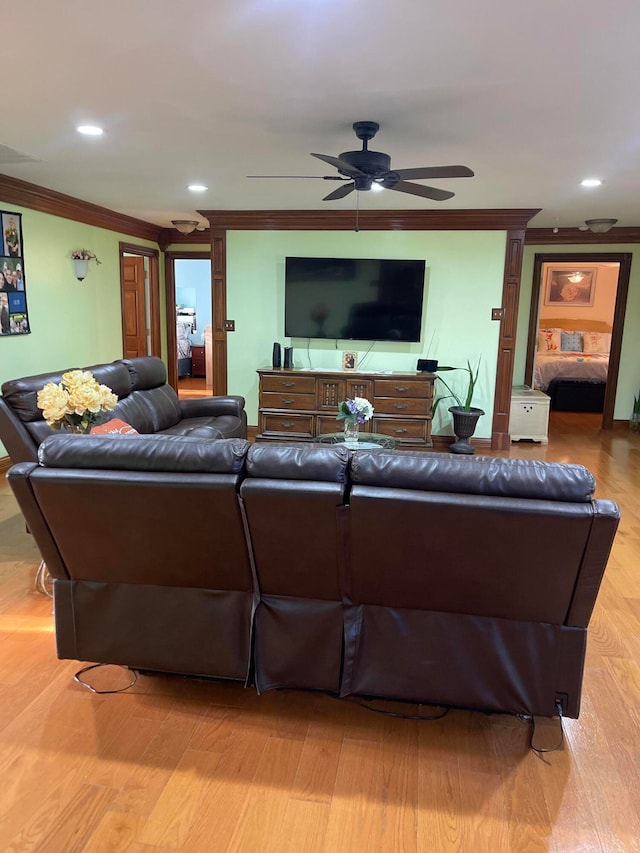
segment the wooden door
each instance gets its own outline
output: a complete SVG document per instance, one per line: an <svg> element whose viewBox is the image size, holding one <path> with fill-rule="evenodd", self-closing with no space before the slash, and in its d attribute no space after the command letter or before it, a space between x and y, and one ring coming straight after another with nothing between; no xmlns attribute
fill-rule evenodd
<svg viewBox="0 0 640 853"><path fill-rule="evenodd" d="M130 358L148 355L146 320L145 281L144 258L139 256L125 256L121 259L123 263L122 288L123 340L123 350L125 358Z"/></svg>

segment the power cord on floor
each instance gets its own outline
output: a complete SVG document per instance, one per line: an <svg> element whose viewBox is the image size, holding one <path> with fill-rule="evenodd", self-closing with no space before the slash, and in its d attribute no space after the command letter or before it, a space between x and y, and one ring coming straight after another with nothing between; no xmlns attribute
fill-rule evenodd
<svg viewBox="0 0 640 853"><path fill-rule="evenodd" d="M448 714L450 709L447 707L437 714L429 716L420 714L414 715L401 713L375 707L366 701L355 697L351 697L346 700L354 704L356 704L365 709L373 712L396 718L409 720L422 721L435 721L443 718ZM417 702L418 708L425 707ZM344 699L339 700L344 702Z"/></svg>
<svg viewBox="0 0 640 853"><path fill-rule="evenodd" d="M559 726L560 736L557 744L548 748L534 747L533 742L535 735L535 720L532 718L533 727L529 745L531 750L539 754L545 754L559 750L563 745L564 741L563 718L562 706L560 702L556 701L556 709L559 722Z"/></svg>
<svg viewBox="0 0 640 853"><path fill-rule="evenodd" d="M78 683L86 688L94 694L113 694L127 691L135 685L138 679L138 673L129 667L113 664L98 663L86 666L82 668L74 674L74 680ZM90 671L105 666L117 666L122 669L131 674L132 678L129 684L122 688L117 689L101 690L96 688L88 682L83 680L81 676Z"/></svg>

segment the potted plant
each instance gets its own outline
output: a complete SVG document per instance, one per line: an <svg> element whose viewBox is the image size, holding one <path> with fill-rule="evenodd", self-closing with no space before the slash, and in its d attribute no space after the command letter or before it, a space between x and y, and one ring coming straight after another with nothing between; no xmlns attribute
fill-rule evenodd
<svg viewBox="0 0 640 853"><path fill-rule="evenodd" d="M634 396L634 403L632 412L629 424L631 430L636 432L640 431L640 390L638 396Z"/></svg>
<svg viewBox="0 0 640 853"><path fill-rule="evenodd" d="M451 387L441 375L437 376L448 392L448 394L437 397L434 403L433 410L434 415L441 401L454 398L456 405L449 407L449 411L452 415L454 432L457 440L449 446L449 452L463 454L473 454L475 451L469 440L474 433L479 417L485 414L484 410L471 406L478 377L480 362L480 358L474 371L469 360L466 367L437 366L437 373L444 371L461 370L467 373L468 378L466 391L464 397L459 396Z"/></svg>

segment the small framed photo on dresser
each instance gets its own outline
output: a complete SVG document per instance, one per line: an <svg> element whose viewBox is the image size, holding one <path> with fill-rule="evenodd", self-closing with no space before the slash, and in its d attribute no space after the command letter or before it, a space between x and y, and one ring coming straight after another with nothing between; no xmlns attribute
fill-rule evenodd
<svg viewBox="0 0 640 853"><path fill-rule="evenodd" d="M348 351L343 352L342 365L342 370L355 370L357 366L358 356L357 352Z"/></svg>

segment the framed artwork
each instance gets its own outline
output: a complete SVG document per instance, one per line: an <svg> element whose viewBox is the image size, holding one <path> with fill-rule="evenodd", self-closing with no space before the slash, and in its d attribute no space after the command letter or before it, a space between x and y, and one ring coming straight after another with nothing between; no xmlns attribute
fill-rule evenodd
<svg viewBox="0 0 640 853"><path fill-rule="evenodd" d="M597 267L579 267L575 269L559 268L549 266L546 271L544 290L544 305L549 306L563 305L570 307L589 307L593 305L594 299Z"/></svg>
<svg viewBox="0 0 640 853"><path fill-rule="evenodd" d="M22 222L21 214L0 210L0 219L2 227L2 238L0 242L0 338L30 333L26 294L26 283L24 265Z"/></svg>
<svg viewBox="0 0 640 853"><path fill-rule="evenodd" d="M357 352L347 351L343 352L342 365L342 370L355 370L357 366L358 355Z"/></svg>

